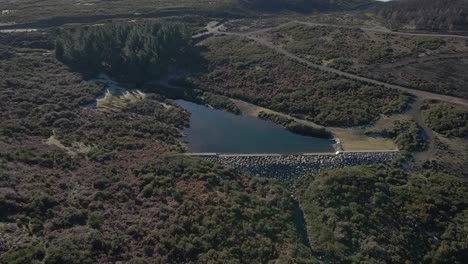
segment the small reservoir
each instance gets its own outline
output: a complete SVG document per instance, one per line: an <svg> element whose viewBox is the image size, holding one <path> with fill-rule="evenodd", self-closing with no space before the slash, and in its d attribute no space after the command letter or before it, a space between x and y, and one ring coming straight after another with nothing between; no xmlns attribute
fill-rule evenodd
<svg viewBox="0 0 468 264"><path fill-rule="evenodd" d="M249 154L254 153L279 153L284 154L299 153L322 152L334 152L333 145L335 142L332 140L299 135L290 132L282 127L254 117L234 114L200 105L182 100L175 101L182 107L191 113L190 127L183 131L187 135L181 139L187 142L188 148L188 152L205 153L222 153L226 154L241 153Z"/></svg>

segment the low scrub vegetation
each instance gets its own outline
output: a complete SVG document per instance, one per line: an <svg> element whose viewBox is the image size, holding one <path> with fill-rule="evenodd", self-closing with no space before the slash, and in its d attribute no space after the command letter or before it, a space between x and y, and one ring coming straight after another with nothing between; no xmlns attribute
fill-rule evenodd
<svg viewBox="0 0 468 264"><path fill-rule="evenodd" d="M461 137L468 137L468 110L465 108L457 106L442 104L437 104L435 105L429 105L427 109L423 111L423 116L425 121L431 129L437 132L446 136Z"/></svg>
<svg viewBox="0 0 468 264"><path fill-rule="evenodd" d="M227 111L233 113L237 115L241 113L241 110L237 107L235 103L231 101L228 97L221 95L208 92L195 88L192 83L188 82L184 79L177 79L175 80L170 80L168 85L150 85L152 84L145 85L143 89L151 93L157 93L165 96L172 99L181 99L193 102L218 109Z"/></svg>
<svg viewBox="0 0 468 264"><path fill-rule="evenodd" d="M237 115L241 114L241 110L237 107L235 103L233 102L228 98L224 96L219 95L208 92L201 92L201 94L196 97L194 101L198 103L210 106L216 109L221 109L233 113Z"/></svg>
<svg viewBox="0 0 468 264"><path fill-rule="evenodd" d="M265 32L261 36L267 38L276 45L280 45L291 52L314 63L388 82L423 90L463 97L468 97L465 87L468 83L466 61L461 53L466 53L468 50L463 39L451 38L415 36L406 36L376 32L355 28L293 24Z"/></svg>
<svg viewBox="0 0 468 264"><path fill-rule="evenodd" d="M156 2L153 0L140 0L137 2L130 0L110 1L102 0L98 0L91 2L73 2L69 0L44 0L39 3L34 3L19 1L13 1L6 3L2 6L2 10L11 10L6 14L0 15L0 21L3 23L11 22L22 23L33 23L38 22L43 25L56 26L71 23L97 23L104 20L111 19L115 20L122 19L136 19L144 17L162 17L179 16L181 17L192 14L197 14L202 16L226 14L233 2L238 0L215 0L208 2L196 0L159 0Z"/></svg>
<svg viewBox="0 0 468 264"><path fill-rule="evenodd" d="M326 262L342 263L403 262L407 261L415 262L440 263L444 262L463 263L468 249L464 227L468 221L467 202L467 188L463 179L438 173L408 174L391 167L378 166L369 168L359 167L323 172L306 180L299 199L303 210L313 254Z"/></svg>
<svg viewBox="0 0 468 264"><path fill-rule="evenodd" d="M217 37L207 40L204 44L208 50L202 55L208 62L207 72L203 72L192 78L193 85L199 89L210 92L240 99L281 112L311 120L324 125L341 126L353 126L367 124L373 121L381 114L389 114L405 110L409 97L399 92L339 77L332 74L312 69L288 59L251 41L243 40L233 37Z"/></svg>
<svg viewBox="0 0 468 264"><path fill-rule="evenodd" d="M297 0L214 0L210 1L186 0L141 0L137 2L130 0L109 1L103 0L96 0L92 2L77 2L57 0L44 0L39 3L34 3L19 1L8 1L2 6L2 10L9 10L0 16L0 23L14 22L19 23L33 23L37 22L43 25L58 26L69 23L96 23L108 19L131 19L147 17L183 16L193 14L207 17L212 16L224 18L228 16L246 16L262 14L266 12L273 13L284 13L288 12L309 13L318 11L351 10L364 6L372 2L372 0L315 0L311 1Z"/></svg>
<svg viewBox="0 0 468 264"><path fill-rule="evenodd" d="M85 106L95 101L105 88L66 66L83 73L107 72L120 79L139 84L187 67L186 60L193 60L191 42L183 27L156 22L139 22L82 28L70 27L59 33L57 55L63 62L54 57L55 37L47 32L0 34L0 235L0 263L286 263L402 263L463 263L467 259L468 191L466 183L467 114L464 108L445 105L429 105L423 112L424 121L438 133L435 142L435 158L421 163L417 173L403 172L400 164L321 171L316 175L304 177L293 196L276 182L252 176L204 159L182 155L184 148L178 139L189 122L189 113L168 98L182 98L239 113L238 109L228 97L235 97L297 117L305 118L325 125L350 126L369 124L384 114L400 112L407 108L409 96L393 90L347 79L300 65L250 41L229 37L215 37L201 43L205 64L189 78L180 83L144 87L145 94L128 100L116 97L95 109ZM66 1L47 0L40 3L31 3L21 15L12 16L20 21L35 20L60 15L87 16L92 5L63 5ZM405 153L421 150L425 145L416 123L399 121L383 132L394 139ZM95 6L109 5L109 9L89 15L116 15L129 8L134 12L154 11L154 1L94 1ZM260 113L260 117L302 134L330 137L329 131L308 126L281 115ZM161 7L182 7L205 8L208 2L187 0L177 1L158 1ZM424 41L417 46L425 50L435 50L446 43ZM230 0L212 1L212 10L233 4ZM335 4L355 6L368 1L334 1ZM346 59L330 62L346 69L352 62ZM23 3L12 1L8 6L20 9ZM299 6L302 1L287 1Z"/></svg>
<svg viewBox="0 0 468 264"><path fill-rule="evenodd" d="M402 151L403 155L408 155L413 152L420 151L424 150L427 146L427 145L423 137L423 132L421 128L413 121L395 121L391 127L382 131L383 136L391 137L394 140L400 151Z"/></svg>
<svg viewBox="0 0 468 264"><path fill-rule="evenodd" d="M307 1L295 0L236 0L239 4L242 9L251 10L253 9L259 11L267 11L271 12L276 11L294 11L302 13L307 13L315 11L347 10L351 10L370 3L372 2L369 0L340 0L336 1L324 0Z"/></svg>
<svg viewBox="0 0 468 264"><path fill-rule="evenodd" d="M315 127L298 122L291 118L287 118L287 117L276 114L268 113L261 111L258 116L260 119L267 120L282 126L288 130L294 133L302 135L323 138L333 138L333 134L329 131L324 128Z"/></svg>
<svg viewBox="0 0 468 264"><path fill-rule="evenodd" d="M284 45L285 48L298 55L320 64L334 62L337 60L345 64L344 58L349 64L348 70L353 71L357 71L359 66L393 61L397 59L408 58L417 58L419 54L423 53L430 54L435 51L453 54L455 50L460 51L467 51L462 39L417 36L418 37L381 33L355 28L324 26L297 24L292 24L268 31L263 35L278 45Z"/></svg>
<svg viewBox="0 0 468 264"><path fill-rule="evenodd" d="M86 109L81 106L94 101L104 88L71 71L46 50L28 47L35 44L25 42L22 48L10 47L7 42L1 42L10 55L0 59L0 93L2 117L0 124L0 231L1 235L0 263L110 263L117 262L140 263L197 263L201 262L226 263L238 261L253 263L276 261L281 262L294 262L310 258L310 252L305 244L297 240L298 234L293 217L293 201L282 187L268 180L242 175L228 168L199 159L176 154L183 150L177 138L181 135L180 129L188 124L189 113L162 95L149 94L136 100L125 101L112 111L97 109Z"/></svg>
<svg viewBox="0 0 468 264"><path fill-rule="evenodd" d="M76 74L71 72L62 64L50 55L43 55L41 51L30 50L23 56L16 55L3 62L0 68L4 77L1 81L2 90L0 96L7 103L0 105L5 117L0 126L0 136L19 140L24 137L35 136L47 138L53 135L67 147L71 147L76 143L80 143L90 146L94 146L89 154L98 153L98 149L112 150L131 145L135 148L139 146L138 140L157 139L168 144L175 144L177 137L182 134L176 129L188 125L189 114L173 103L168 102L170 109L163 106L165 99L155 96L149 96L143 100L127 104L119 111L107 113L90 110L81 110L80 106L93 101L103 88L94 83L84 81Z"/></svg>
<svg viewBox="0 0 468 264"><path fill-rule="evenodd" d="M462 138L452 137L448 138L440 135L436 135L434 144L433 155L431 158L421 160L416 164L415 169L420 171L431 170L447 174L455 175L461 177L468 178L468 172L466 169L466 164L468 164L468 154L465 149L468 149L468 140Z"/></svg>

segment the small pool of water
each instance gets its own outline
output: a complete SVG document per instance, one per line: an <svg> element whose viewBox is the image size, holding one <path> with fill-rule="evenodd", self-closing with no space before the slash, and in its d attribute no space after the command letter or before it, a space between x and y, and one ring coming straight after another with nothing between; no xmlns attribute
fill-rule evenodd
<svg viewBox="0 0 468 264"><path fill-rule="evenodd" d="M188 152L205 153L294 153L321 152L334 152L332 144L336 143L332 140L303 136L292 133L282 127L254 117L249 116L235 115L224 111L212 109L204 106L182 100L177 100L176 102L191 113L190 127L183 131L187 135L181 139L188 143Z"/></svg>

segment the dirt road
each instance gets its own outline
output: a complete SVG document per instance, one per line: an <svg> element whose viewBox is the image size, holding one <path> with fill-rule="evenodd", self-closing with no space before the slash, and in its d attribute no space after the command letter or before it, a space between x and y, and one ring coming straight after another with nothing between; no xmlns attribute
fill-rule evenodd
<svg viewBox="0 0 468 264"><path fill-rule="evenodd" d="M409 88L376 80L350 73L341 71L336 69L313 63L294 54L282 48L259 36L260 33L266 32L272 29L282 27L289 24L298 23L316 26L321 24L314 23L293 21L277 26L244 33L234 32L227 32L222 24L213 24L207 27L207 31L199 36L210 35L230 35L250 39L271 49L289 58L307 66L324 71L336 74L340 76L382 86L387 88L399 90L416 96L416 101L411 105L410 114L418 125L424 132L425 139L428 144L428 148L424 152L415 153L415 159L419 160L431 158L434 154L434 144L435 136L433 132L425 123L421 114L421 107L425 99L433 99L445 102L450 103L468 106L468 100L461 98L433 93ZM398 34L402 35L421 36L456 37L468 39L468 37L451 35L439 35L414 33L394 32L382 29L360 28L363 30L376 31L384 33ZM341 25L338 27L347 27Z"/></svg>
<svg viewBox="0 0 468 264"><path fill-rule="evenodd" d="M206 35L227 35L236 36L253 40L289 58L307 66L348 78L357 80L372 84L379 85L387 88L399 90L413 95L420 98L427 99L432 99L450 103L468 106L468 100L461 98L428 92L409 88L376 80L339 70L325 66L313 63L294 54L276 45L265 39L258 36L258 34L272 29L296 22L289 22L276 27L263 29L255 31L243 33L222 31L225 27L221 24L213 25L207 27L207 32L201 34ZM198 37L203 36L199 34Z"/></svg>
<svg viewBox="0 0 468 264"><path fill-rule="evenodd" d="M421 112L421 108L424 103L423 99L417 99L412 105L409 113L417 124L423 131L424 133L423 135L428 145L424 151L415 153L413 157L417 160L426 160L430 158L434 155L435 134L427 125L424 121Z"/></svg>
<svg viewBox="0 0 468 264"><path fill-rule="evenodd" d="M385 28L374 28L364 27L352 26L342 25L330 24L310 22L300 21L294 21L294 23L306 25L311 26L322 26L339 28L360 29L364 31L375 32L389 34L401 35L414 36L437 37L448 37L455 38L468 39L468 36L448 34L428 33L400 32L402 31L393 31L389 29ZM287 24L290 24L291 22L283 24L279 26L283 26Z"/></svg>

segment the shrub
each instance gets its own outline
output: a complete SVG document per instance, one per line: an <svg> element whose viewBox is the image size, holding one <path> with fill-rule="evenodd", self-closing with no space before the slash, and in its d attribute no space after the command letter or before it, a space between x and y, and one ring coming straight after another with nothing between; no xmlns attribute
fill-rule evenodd
<svg viewBox="0 0 468 264"><path fill-rule="evenodd" d="M41 263L42 259L43 259L45 254L43 245L39 243L29 244L25 245L18 249L13 249L6 252L0 256L0 263L11 264L37 264Z"/></svg>
<svg viewBox="0 0 468 264"><path fill-rule="evenodd" d="M398 147L404 155L408 155L412 152L424 150L427 146L427 145L423 137L423 132L421 128L413 121L396 121L391 128L383 131L384 135L388 135L389 137L393 138Z"/></svg>
<svg viewBox="0 0 468 264"><path fill-rule="evenodd" d="M101 225L103 221L103 218L99 213L95 212L90 212L88 215L88 225L93 228L98 229Z"/></svg>
<svg viewBox="0 0 468 264"><path fill-rule="evenodd" d="M463 108L444 104L438 104L436 105L431 105L425 110L423 112L424 121L426 122L431 129L446 136L463 137L468 137L468 110Z"/></svg>
<svg viewBox="0 0 468 264"><path fill-rule="evenodd" d="M287 125L286 128L290 131L297 134L308 136L323 138L333 138L333 137L332 133L328 131L324 128L318 128L303 124L296 122L294 122Z"/></svg>
<svg viewBox="0 0 468 264"><path fill-rule="evenodd" d="M333 134L329 131L324 128L315 127L298 122L291 118L284 116L276 114L271 113L267 113L263 111L261 111L258 116L260 119L267 120L282 126L293 133L308 136L323 138L333 138Z"/></svg>
<svg viewBox="0 0 468 264"><path fill-rule="evenodd" d="M78 229L73 229L68 233L63 234L56 239L52 241L50 245L47 249L47 254L44 263L49 264L60 264L64 263L71 264L88 264L96 263L95 259L97 252L103 250L104 243L100 233L94 230L86 228L80 228Z"/></svg>

